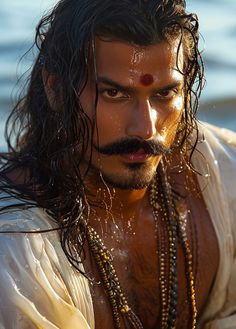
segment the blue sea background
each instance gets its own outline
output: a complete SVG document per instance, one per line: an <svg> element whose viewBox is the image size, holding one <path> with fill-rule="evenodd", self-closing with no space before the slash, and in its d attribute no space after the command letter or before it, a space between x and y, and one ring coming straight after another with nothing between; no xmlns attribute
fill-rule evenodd
<svg viewBox="0 0 236 329"><path fill-rule="evenodd" d="M187 0L188 11L196 12L200 18L201 44L205 65L207 83L202 96L199 114L199 118L204 120L236 131L236 0ZM56 0L1 0L0 13L0 150L4 150L5 146L3 134L5 121L14 102L15 95L19 92L16 82L20 75L26 71L30 67L32 59L32 55L28 55L24 60L21 60L22 55L27 51L33 42L35 27L41 16L56 3Z"/></svg>

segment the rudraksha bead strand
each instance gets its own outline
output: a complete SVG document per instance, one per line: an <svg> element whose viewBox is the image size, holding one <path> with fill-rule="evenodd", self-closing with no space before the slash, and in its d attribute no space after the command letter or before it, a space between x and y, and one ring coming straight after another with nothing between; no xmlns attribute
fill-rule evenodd
<svg viewBox="0 0 236 329"><path fill-rule="evenodd" d="M161 162L158 168L157 175L151 186L150 195L150 203L153 207L153 213L156 225L158 225L158 219L162 214L163 218L163 221L167 231L167 241L164 241L160 231L162 226L156 228L158 233L159 263L160 272L159 275L161 295L161 328L164 329L175 328L175 325L177 313L178 291L177 255L177 248L178 244L177 233L177 223L171 197L171 190L168 183L166 174L162 162ZM160 207L162 211L160 215L158 211ZM159 205L158 200L160 200L161 208ZM170 272L165 271L168 267ZM167 276L169 280L165 280Z"/></svg>
<svg viewBox="0 0 236 329"><path fill-rule="evenodd" d="M90 249L93 255L99 272L102 280L105 292L109 300L112 309L112 313L115 329L121 329L121 321L120 319L121 315L124 319L124 322L128 324L128 328L139 329L143 329L141 322L134 312L133 312L129 306L125 295L122 290L115 270L113 264L112 259L112 255L105 246L99 236L92 227L88 226L87 231L87 237Z"/></svg>
<svg viewBox="0 0 236 329"><path fill-rule="evenodd" d="M186 269L186 273L188 288L188 296L191 307L192 314L191 315L191 329L196 329L197 313L196 296L195 285L195 281L193 267L193 259L191 250L189 242L187 237L186 224L183 219L180 215L179 220L180 224L179 226L181 238L181 240L184 252L185 264Z"/></svg>

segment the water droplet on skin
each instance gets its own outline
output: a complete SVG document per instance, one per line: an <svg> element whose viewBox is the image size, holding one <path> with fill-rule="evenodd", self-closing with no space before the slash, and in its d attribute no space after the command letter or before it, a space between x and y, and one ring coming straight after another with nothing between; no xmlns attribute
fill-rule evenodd
<svg viewBox="0 0 236 329"><path fill-rule="evenodd" d="M143 58L145 53L144 49L140 48L142 47L138 47L134 49L131 60L131 64L134 65L138 64Z"/></svg>

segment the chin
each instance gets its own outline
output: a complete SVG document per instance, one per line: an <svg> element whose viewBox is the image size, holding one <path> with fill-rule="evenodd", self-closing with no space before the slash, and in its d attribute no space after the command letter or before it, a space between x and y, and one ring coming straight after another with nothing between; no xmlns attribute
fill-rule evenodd
<svg viewBox="0 0 236 329"><path fill-rule="evenodd" d="M104 178L104 182L105 181L114 188L125 190L141 190L148 187L150 185L151 181L124 181L126 180L121 181L108 179Z"/></svg>
<svg viewBox="0 0 236 329"><path fill-rule="evenodd" d="M110 175L103 172L101 173L104 180L107 183L114 188L117 188L127 190L138 190L143 189L148 187L152 181L155 175L156 169L152 168L152 169L143 168L144 166L139 163L137 164L130 164L127 168L124 174L117 174L111 173Z"/></svg>

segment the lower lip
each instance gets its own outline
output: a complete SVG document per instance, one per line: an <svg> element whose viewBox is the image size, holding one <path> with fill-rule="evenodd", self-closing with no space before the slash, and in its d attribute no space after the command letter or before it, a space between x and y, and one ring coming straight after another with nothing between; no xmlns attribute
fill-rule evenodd
<svg viewBox="0 0 236 329"><path fill-rule="evenodd" d="M142 153L127 153L129 154L124 154L123 153L122 158L129 162L144 162L149 158L152 156L150 154Z"/></svg>

